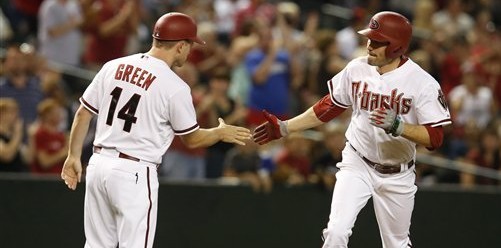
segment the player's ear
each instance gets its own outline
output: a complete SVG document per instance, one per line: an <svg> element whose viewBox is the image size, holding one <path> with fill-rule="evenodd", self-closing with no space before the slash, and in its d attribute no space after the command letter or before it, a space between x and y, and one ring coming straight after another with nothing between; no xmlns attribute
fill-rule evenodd
<svg viewBox="0 0 501 248"><path fill-rule="evenodd" d="M182 51L184 44L182 41L178 41L175 46L176 48L176 52L178 53L182 53Z"/></svg>

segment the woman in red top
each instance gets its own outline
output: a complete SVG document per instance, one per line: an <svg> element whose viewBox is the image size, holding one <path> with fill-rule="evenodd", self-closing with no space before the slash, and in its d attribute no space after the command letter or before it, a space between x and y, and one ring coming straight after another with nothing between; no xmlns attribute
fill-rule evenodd
<svg viewBox="0 0 501 248"><path fill-rule="evenodd" d="M34 159L32 163L31 169L33 173L54 174L60 175L68 150L68 144L66 134L59 128L63 121L63 108L55 99L47 99L38 104L38 113L39 123L33 135L32 140L34 147Z"/></svg>

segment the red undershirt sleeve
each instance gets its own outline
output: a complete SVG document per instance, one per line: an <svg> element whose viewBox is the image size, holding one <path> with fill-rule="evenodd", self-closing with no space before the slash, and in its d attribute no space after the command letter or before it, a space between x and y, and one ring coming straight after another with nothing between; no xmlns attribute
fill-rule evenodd
<svg viewBox="0 0 501 248"><path fill-rule="evenodd" d="M425 147L429 150L434 150L438 148L442 145L443 141L443 135L444 137L443 130L443 126L433 127L430 125L424 125L424 126L427 130L429 135L431 144L433 146L429 147Z"/></svg>
<svg viewBox="0 0 501 248"><path fill-rule="evenodd" d="M313 109L318 119L322 121L323 122L328 122L342 113L347 109L343 108L342 108L334 104L333 103L331 99L329 94L327 94L321 99L313 106Z"/></svg>

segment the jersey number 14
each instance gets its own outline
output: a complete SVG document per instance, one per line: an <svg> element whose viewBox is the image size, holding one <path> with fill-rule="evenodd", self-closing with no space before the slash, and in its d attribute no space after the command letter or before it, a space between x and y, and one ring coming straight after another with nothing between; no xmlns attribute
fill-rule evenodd
<svg viewBox="0 0 501 248"><path fill-rule="evenodd" d="M137 119L135 115L136 110L141 97L142 96L138 94L134 94L127 102L119 111L117 117L125 121L124 124L123 131L130 132L133 123L136 123ZM119 87L115 87L113 91L110 94L112 97L109 108L107 117L106 124L110 126L113 124L114 117L118 102L121 95L123 89Z"/></svg>

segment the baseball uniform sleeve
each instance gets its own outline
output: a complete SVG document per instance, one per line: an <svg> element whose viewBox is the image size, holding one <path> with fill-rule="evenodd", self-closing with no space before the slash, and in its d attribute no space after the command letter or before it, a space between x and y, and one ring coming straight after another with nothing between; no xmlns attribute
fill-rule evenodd
<svg viewBox="0 0 501 248"><path fill-rule="evenodd" d="M103 83L105 75L104 71L107 64L104 65L102 69L98 72L91 83L84 92L81 98L80 99L81 104L88 110L97 115L99 112L100 103L103 96L102 95L104 91L105 90L101 90L98 88L104 87Z"/></svg>
<svg viewBox="0 0 501 248"><path fill-rule="evenodd" d="M422 90L416 106L418 122L421 125L429 125L432 127L447 125L452 123L449 111L447 102L445 96L442 91L438 84L429 84Z"/></svg>
<svg viewBox="0 0 501 248"><path fill-rule="evenodd" d="M199 127L196 118L196 114L191 95L189 89L182 89L172 95L171 100L169 106L169 117L171 125L174 131L175 135L182 135L190 133L198 129Z"/></svg>
<svg viewBox="0 0 501 248"><path fill-rule="evenodd" d="M347 108L352 105L352 101L350 91L350 82L349 77L348 66L341 71L337 74L330 80L327 83L331 98L332 102L336 105L342 108Z"/></svg>

